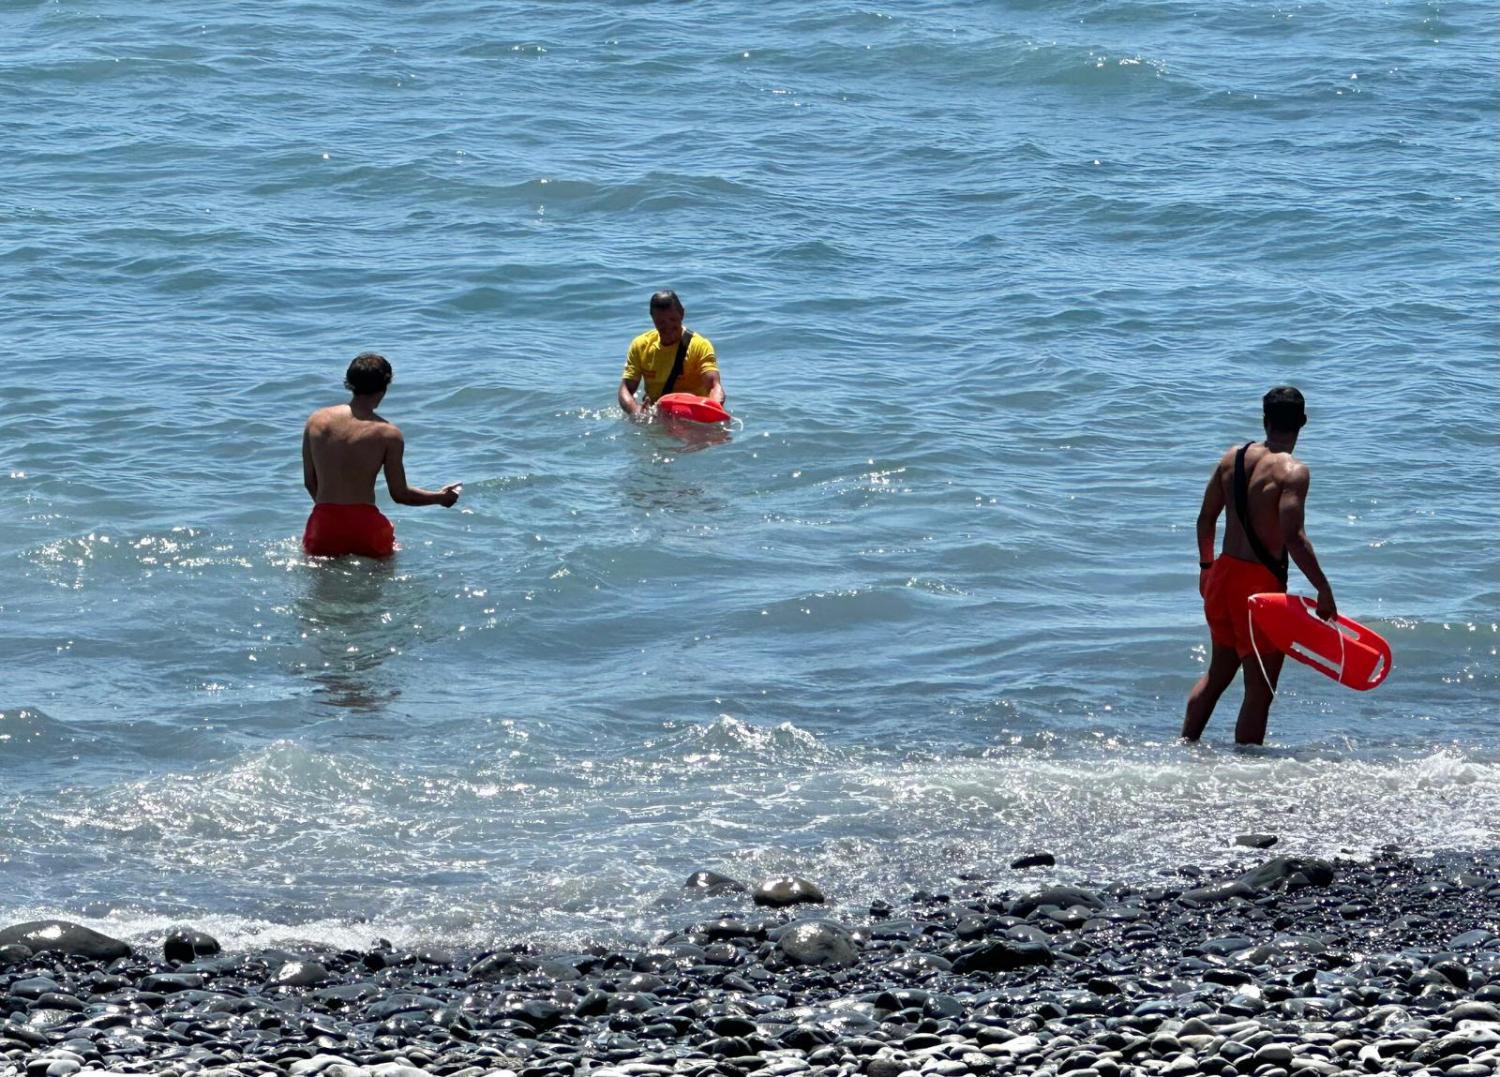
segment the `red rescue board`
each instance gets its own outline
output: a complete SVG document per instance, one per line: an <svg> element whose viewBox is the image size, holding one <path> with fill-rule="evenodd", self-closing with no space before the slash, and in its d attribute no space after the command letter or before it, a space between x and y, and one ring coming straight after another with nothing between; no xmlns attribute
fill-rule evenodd
<svg viewBox="0 0 1500 1077"><path fill-rule="evenodd" d="M1385 680L1391 669L1392 653L1388 642L1372 630L1340 614L1330 623L1315 614L1316 600L1305 596L1276 593L1261 593L1249 596L1249 613L1253 636L1270 642L1275 648L1346 686L1362 691L1374 688Z"/></svg>
<svg viewBox="0 0 1500 1077"><path fill-rule="evenodd" d="M719 423L731 421L731 414L719 404L707 398L688 393L670 393L659 398L655 405L658 413L666 417L704 423Z"/></svg>

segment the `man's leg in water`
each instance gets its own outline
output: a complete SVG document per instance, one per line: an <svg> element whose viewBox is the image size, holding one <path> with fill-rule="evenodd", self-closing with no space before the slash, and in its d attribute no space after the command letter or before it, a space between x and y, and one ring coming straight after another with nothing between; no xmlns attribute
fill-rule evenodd
<svg viewBox="0 0 1500 1077"><path fill-rule="evenodd" d="M1262 654L1259 662L1253 654L1243 661L1245 694L1236 724L1235 739L1238 744L1262 744L1265 737L1269 710L1285 657L1279 650ZM1261 671L1261 660L1264 664L1265 676Z"/></svg>
<svg viewBox="0 0 1500 1077"><path fill-rule="evenodd" d="M1240 662L1234 647L1213 644L1208 669L1191 690L1187 704L1186 713L1181 735L1185 740L1198 740L1211 717L1213 709L1223 693L1232 682L1240 667Z"/></svg>

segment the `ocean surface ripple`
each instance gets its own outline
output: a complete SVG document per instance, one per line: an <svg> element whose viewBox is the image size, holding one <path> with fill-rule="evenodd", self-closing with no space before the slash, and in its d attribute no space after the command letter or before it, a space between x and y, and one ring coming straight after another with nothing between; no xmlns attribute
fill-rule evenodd
<svg viewBox="0 0 1500 1077"><path fill-rule="evenodd" d="M1316 854L1494 847L1500 808L1500 389L1496 373L1500 26L1474 4L911 3L894 8L586 3L150 5L39 5L0 12L0 96L7 117L0 242L0 581L0 923L58 914L138 937L187 919L240 946L300 938L466 941L648 938L677 915L690 871L811 876L843 904L981 877L1018 884L1010 859L1046 847L1073 879L1142 879L1184 863L1231 864L1233 834L1260 829ZM1285 678L1266 749L1233 750L1231 701L1197 748L1174 743L1185 695L1205 659L1192 524L1215 455L1259 434L1258 397L1284 381L1306 392L1312 417L1298 449L1314 470L1308 527L1344 609L1393 641L1395 672L1376 692L1356 695L1297 666ZM402 549L390 564L311 562L301 554L300 422L339 396L343 365L366 348L387 353L397 372L384 412L405 430L413 482L466 484L454 511L392 509ZM612 402L625 348L660 286L674 286L719 354L736 422L725 440L624 423Z"/></svg>

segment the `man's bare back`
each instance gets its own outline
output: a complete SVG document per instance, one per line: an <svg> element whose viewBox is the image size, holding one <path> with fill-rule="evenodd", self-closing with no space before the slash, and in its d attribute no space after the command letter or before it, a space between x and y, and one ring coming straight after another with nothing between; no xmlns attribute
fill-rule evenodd
<svg viewBox="0 0 1500 1077"><path fill-rule="evenodd" d="M1310 481L1310 470L1288 451L1274 451L1262 443L1253 443L1246 449L1245 462L1250 523L1265 549L1274 558L1280 558L1286 548L1283 512L1300 515L1299 508L1305 501ZM1234 492L1235 466L1240 446L1236 445L1227 450L1218 465L1216 476L1227 517L1222 553L1247 561L1256 561L1257 556L1240 525Z"/></svg>
<svg viewBox="0 0 1500 1077"><path fill-rule="evenodd" d="M305 424L302 445L304 483L315 504L302 540L305 551L316 556L338 556L350 552L376 557L388 556L394 548L394 529L375 507L375 481L383 469L391 498L399 504L452 506L459 497L459 484L450 484L435 492L409 486L404 469L404 439L400 430L373 410L383 398L392 375L389 363L377 353L362 353L349 367L345 383L352 395L348 403L322 408L312 414Z"/></svg>
<svg viewBox="0 0 1500 1077"><path fill-rule="evenodd" d="M364 416L355 415L349 403L319 409L308 418L304 435L316 481L308 488L316 503L375 503L374 485L392 446L401 447L403 440L400 430L373 411Z"/></svg>

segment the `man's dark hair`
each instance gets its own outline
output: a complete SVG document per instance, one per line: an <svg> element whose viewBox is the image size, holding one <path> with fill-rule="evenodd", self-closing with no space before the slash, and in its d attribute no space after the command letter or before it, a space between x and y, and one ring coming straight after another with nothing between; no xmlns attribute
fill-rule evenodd
<svg viewBox="0 0 1500 1077"><path fill-rule="evenodd" d="M1287 432L1297 432L1306 423L1305 400L1299 390L1290 386L1279 386L1268 391L1263 398L1263 415L1267 428Z"/></svg>
<svg viewBox="0 0 1500 1077"><path fill-rule="evenodd" d="M684 308L675 290L663 289L652 294L649 305L653 309L659 309L674 308L681 312Z"/></svg>
<svg viewBox="0 0 1500 1077"><path fill-rule="evenodd" d="M372 352L366 352L359 355L351 362L346 374L345 387L357 395L371 395L384 391L392 379L392 369L390 363L382 355Z"/></svg>

